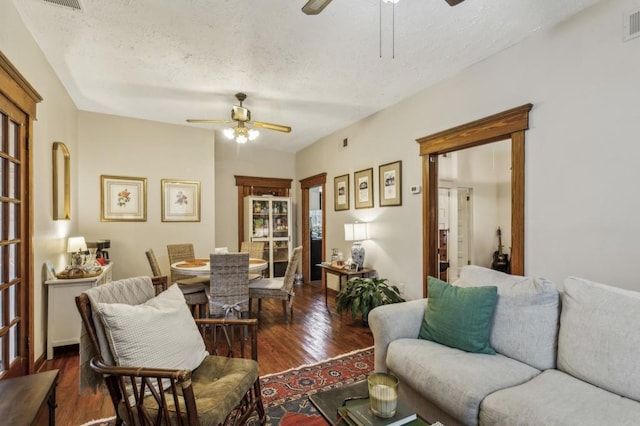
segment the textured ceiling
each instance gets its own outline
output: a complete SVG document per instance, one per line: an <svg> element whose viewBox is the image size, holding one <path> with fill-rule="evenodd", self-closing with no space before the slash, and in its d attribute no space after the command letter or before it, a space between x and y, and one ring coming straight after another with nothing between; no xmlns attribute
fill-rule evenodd
<svg viewBox="0 0 640 426"><path fill-rule="evenodd" d="M252 112L252 119L293 126L291 135L261 129L260 139L249 143L275 149L295 152L330 133L391 105L479 61L521 41L535 31L552 26L599 0L468 0L453 8L443 0L401 0L395 7L395 21L392 6L375 0L335 0L318 16L307 16L300 10L307 0L79 0L83 10L78 11L39 0L12 0L27 26L78 107L84 110L186 125L185 118L229 118L231 105L237 104L234 94L240 90L248 94L245 104ZM219 138L224 125L198 125L216 130Z"/></svg>

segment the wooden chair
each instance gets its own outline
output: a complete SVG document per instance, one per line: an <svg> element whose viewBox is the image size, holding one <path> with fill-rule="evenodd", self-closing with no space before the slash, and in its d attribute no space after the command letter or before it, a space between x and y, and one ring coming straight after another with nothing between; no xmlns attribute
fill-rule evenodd
<svg viewBox="0 0 640 426"><path fill-rule="evenodd" d="M208 294L209 298L209 312L211 317L241 317L243 313L248 312L249 292L249 253L239 253L217 254L210 254L210 286Z"/></svg>
<svg viewBox="0 0 640 426"><path fill-rule="evenodd" d="M249 287L249 313L251 313L252 300L258 298L258 310L260 313L262 298L269 298L282 300L283 313L285 322L287 321L287 302L291 318L293 315L293 301L295 294L293 289L295 276L296 271L301 260L302 250L302 245L294 249L286 269L284 277L266 278L250 282Z"/></svg>
<svg viewBox="0 0 640 426"><path fill-rule="evenodd" d="M168 256L170 264L195 259L194 249L193 244L187 243L182 244L171 244L167 245ZM209 276L198 276L196 277L188 275L176 273L171 270L171 282L177 282L184 279L196 279L207 287L209 284Z"/></svg>
<svg viewBox="0 0 640 426"><path fill-rule="evenodd" d="M204 283L202 277L187 277L174 281L179 284L179 286L185 297L185 299L191 310L193 315L198 318L204 316L206 316L208 301L206 294L206 289L208 285L208 279ZM145 253L149 263L153 276L163 276L158 262L153 249L149 249Z"/></svg>
<svg viewBox="0 0 640 426"><path fill-rule="evenodd" d="M265 252L264 251L264 242L260 241L242 241L240 252L248 252L250 257L251 258L264 259Z"/></svg>
<svg viewBox="0 0 640 426"><path fill-rule="evenodd" d="M120 367L104 360L112 358L108 341L99 317L94 310L92 303L140 304L156 295L149 277L138 277L132 279L120 280L90 289L76 297L76 304L82 318L83 334L81 341L81 361L89 354L88 373L93 373L98 380L102 380L108 389L117 416L116 425L171 425L176 424L188 426L222 424L244 425L255 412L259 424L264 424L265 413L261 398L257 359L257 320L194 319L211 355L206 355L198 367L192 370L176 370L138 366ZM210 345L215 340L211 333L222 332L228 337L228 331L235 328L249 333L246 339L217 339L216 347ZM154 277L152 282L162 288L166 288L166 277ZM81 385L88 383L83 374L87 373L81 364Z"/></svg>
<svg viewBox="0 0 640 426"><path fill-rule="evenodd" d="M264 248L264 242L243 241L241 244L240 252L248 252L251 259L252 258L259 259L267 260L269 259L264 259L265 255ZM251 281L257 279L263 278L263 272L259 273L249 274L249 280Z"/></svg>

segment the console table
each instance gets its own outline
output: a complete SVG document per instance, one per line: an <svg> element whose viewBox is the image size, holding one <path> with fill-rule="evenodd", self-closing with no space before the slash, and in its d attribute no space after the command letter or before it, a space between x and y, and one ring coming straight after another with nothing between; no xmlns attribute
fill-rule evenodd
<svg viewBox="0 0 640 426"><path fill-rule="evenodd" d="M54 347L76 344L80 343L81 319L75 304L75 298L87 289L112 281L112 262L104 266L101 274L95 277L71 279L55 279L44 281L48 291L47 345L47 360L53 359Z"/></svg>
<svg viewBox="0 0 640 426"><path fill-rule="evenodd" d="M347 269L335 267L328 264L317 264L322 270L323 276L322 278L324 283L325 291L325 305L329 304L328 303L328 285L326 277L327 273L329 273L338 276L339 282L339 286L338 290L341 290L343 278L345 278L345 281L353 277L364 277L377 271L374 269L366 268L362 268L356 271L356 270Z"/></svg>
<svg viewBox="0 0 640 426"><path fill-rule="evenodd" d="M58 369L45 372L12 378L0 381L0 417L2 424L16 426L44 425L55 426L56 390L59 374Z"/></svg>

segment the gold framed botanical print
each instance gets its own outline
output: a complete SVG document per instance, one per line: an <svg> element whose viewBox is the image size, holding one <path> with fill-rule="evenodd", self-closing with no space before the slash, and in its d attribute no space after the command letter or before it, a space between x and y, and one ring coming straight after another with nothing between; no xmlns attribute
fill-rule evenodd
<svg viewBox="0 0 640 426"><path fill-rule="evenodd" d="M200 181L177 180L161 179L162 214L161 222L200 222Z"/></svg>
<svg viewBox="0 0 640 426"><path fill-rule="evenodd" d="M373 168L362 170L354 173L354 183L355 205L355 209L370 208L374 207L373 190Z"/></svg>
<svg viewBox="0 0 640 426"><path fill-rule="evenodd" d="M101 221L105 222L116 221L147 221L146 196L147 178L101 175Z"/></svg>
<svg viewBox="0 0 640 426"><path fill-rule="evenodd" d="M334 178L334 210L336 211L349 210L349 174L345 174Z"/></svg>
<svg viewBox="0 0 640 426"><path fill-rule="evenodd" d="M379 166L379 202L380 206L400 206L402 203L402 161L397 161Z"/></svg>

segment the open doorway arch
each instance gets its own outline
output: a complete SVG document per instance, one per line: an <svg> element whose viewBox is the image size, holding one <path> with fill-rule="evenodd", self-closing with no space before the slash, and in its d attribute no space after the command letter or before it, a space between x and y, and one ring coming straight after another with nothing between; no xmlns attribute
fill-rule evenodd
<svg viewBox="0 0 640 426"><path fill-rule="evenodd" d="M511 215L512 248L511 273L518 275L524 275L524 194L525 131L529 128L529 112L534 105L526 104L521 106L437 133L416 140L420 145L420 155L423 159L423 167L422 178L424 190L422 203L423 235L423 293L426 298L428 293L427 284L428 275L437 276L439 269L437 254L438 241L438 155L507 139L511 140L511 200L512 206Z"/></svg>
<svg viewBox="0 0 640 426"><path fill-rule="evenodd" d="M310 198L310 188L320 186L321 188L321 201L322 209L321 220L323 233L326 228L326 190L325 186L326 182L326 173L322 173L300 180L302 195L302 245L303 249L302 254L302 268L303 282L308 283L310 280L310 249L311 245L309 212ZM322 238L321 248L322 256L324 262L326 238Z"/></svg>

